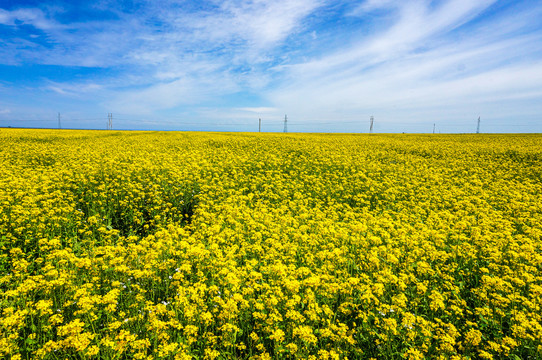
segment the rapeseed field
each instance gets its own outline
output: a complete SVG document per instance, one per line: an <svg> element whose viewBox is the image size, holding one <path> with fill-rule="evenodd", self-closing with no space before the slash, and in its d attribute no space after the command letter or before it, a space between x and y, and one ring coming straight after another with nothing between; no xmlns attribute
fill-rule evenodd
<svg viewBox="0 0 542 360"><path fill-rule="evenodd" d="M5 359L510 359L542 359L542 135L349 135L79 131L0 129L0 358Z"/></svg>

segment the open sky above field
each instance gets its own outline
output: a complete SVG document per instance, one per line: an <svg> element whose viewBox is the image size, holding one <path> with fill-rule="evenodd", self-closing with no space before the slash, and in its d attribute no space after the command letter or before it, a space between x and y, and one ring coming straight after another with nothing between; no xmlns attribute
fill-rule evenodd
<svg viewBox="0 0 542 360"><path fill-rule="evenodd" d="M288 131L368 132L370 115L375 117L374 132L476 132L477 116L481 116L481 132L542 132L542 2L537 0L438 0L375 0L353 1L330 0L117 1L1 0L0 5L0 126L58 127L57 113L61 113L61 127L106 129L108 113L113 113L113 129L136 129L257 131L260 117L263 131L282 131L284 114L288 114Z"/></svg>

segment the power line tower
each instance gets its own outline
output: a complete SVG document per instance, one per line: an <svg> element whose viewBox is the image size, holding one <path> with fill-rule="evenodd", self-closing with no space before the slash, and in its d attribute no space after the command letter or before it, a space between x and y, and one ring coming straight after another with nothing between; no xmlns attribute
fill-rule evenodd
<svg viewBox="0 0 542 360"><path fill-rule="evenodd" d="M58 129L61 129L61 117L59 112L58 115Z"/></svg>
<svg viewBox="0 0 542 360"><path fill-rule="evenodd" d="M259 118L259 132L261 132L261 118Z"/></svg>
<svg viewBox="0 0 542 360"><path fill-rule="evenodd" d="M108 113L108 123L107 128L108 130L112 130L113 124L113 117L112 113Z"/></svg>
<svg viewBox="0 0 542 360"><path fill-rule="evenodd" d="M477 122L477 129L476 133L479 134L480 132L480 117L479 115Z"/></svg>
<svg viewBox="0 0 542 360"><path fill-rule="evenodd" d="M284 128L283 132L285 133L289 132L287 130L287 115L285 115L284 122Z"/></svg>
<svg viewBox="0 0 542 360"><path fill-rule="evenodd" d="M373 133L374 117L375 116L370 116L370 133Z"/></svg>

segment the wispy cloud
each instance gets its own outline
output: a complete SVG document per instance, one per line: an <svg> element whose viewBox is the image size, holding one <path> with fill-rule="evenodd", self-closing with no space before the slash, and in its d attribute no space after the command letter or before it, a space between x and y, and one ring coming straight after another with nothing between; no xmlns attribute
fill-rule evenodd
<svg viewBox="0 0 542 360"><path fill-rule="evenodd" d="M249 1L230 1L217 2L217 8L197 14L186 14L180 17L175 16L172 22L174 26L180 29L188 29L195 39L215 43L246 42L247 47L266 48L282 41L292 33L300 28L300 20L310 14L324 2L317 0L310 0L288 1L284 0L270 1L255 0Z"/></svg>
<svg viewBox="0 0 542 360"><path fill-rule="evenodd" d="M396 8L399 14L393 24L351 46L313 60L289 66L286 73L288 86L271 91L272 103L279 104L305 118L332 117L360 118L376 111L389 114L391 108L397 113L407 114L415 110L441 108L442 117L454 117L458 113L453 109L462 106L476 112L482 110L492 115L501 110L494 100L531 99L540 99L542 64L540 57L542 50L542 33L538 30L518 34L518 30L529 30L533 19L528 12L540 12L540 7L520 10L521 14L514 14L512 20L500 14L493 19L483 19L464 30L460 28L491 6L491 2L448 1L435 8L428 2L369 2L362 8L368 11L383 6ZM533 101L531 111L542 108ZM389 116L387 121L394 121L393 116Z"/></svg>
<svg viewBox="0 0 542 360"><path fill-rule="evenodd" d="M38 29L47 31L58 30L65 27L50 18L40 9L32 8L24 8L11 11L7 11L3 9L0 9L0 24L14 26L23 24L33 26Z"/></svg>
<svg viewBox="0 0 542 360"><path fill-rule="evenodd" d="M253 113L262 114L273 113L277 112L278 109L273 107L245 107L241 108L238 108L238 110L246 112Z"/></svg>
<svg viewBox="0 0 542 360"><path fill-rule="evenodd" d="M102 85L91 82L77 83L78 84L68 83L59 83L51 81L48 81L49 85L45 86L43 90L50 90L62 95L70 96L75 97L86 96L90 93L94 93L103 89Z"/></svg>

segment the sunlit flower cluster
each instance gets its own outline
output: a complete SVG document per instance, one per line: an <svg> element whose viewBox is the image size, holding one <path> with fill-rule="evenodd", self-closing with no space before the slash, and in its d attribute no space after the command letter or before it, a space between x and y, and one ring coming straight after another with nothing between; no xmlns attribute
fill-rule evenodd
<svg viewBox="0 0 542 360"><path fill-rule="evenodd" d="M70 131L1 129L0 138L0 359L417 359L542 359L542 135L350 135Z"/></svg>

